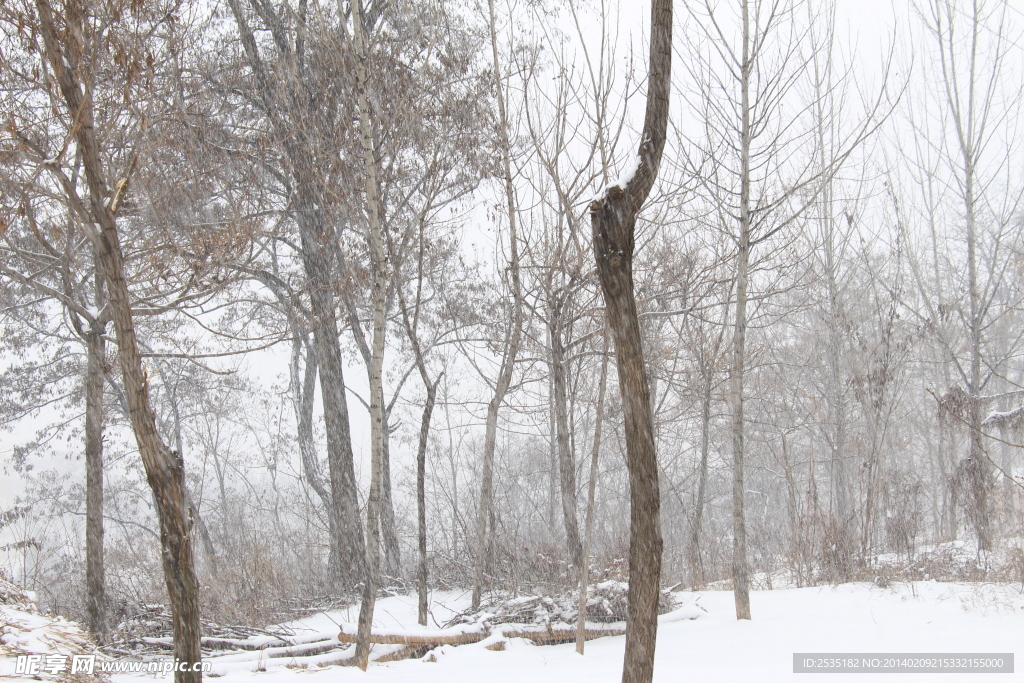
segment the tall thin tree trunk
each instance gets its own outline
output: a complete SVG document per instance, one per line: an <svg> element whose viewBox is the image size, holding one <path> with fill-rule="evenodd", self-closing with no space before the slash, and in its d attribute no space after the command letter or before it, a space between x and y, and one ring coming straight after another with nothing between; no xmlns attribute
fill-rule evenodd
<svg viewBox="0 0 1024 683"><path fill-rule="evenodd" d="M103 461L103 388L105 369L105 349L103 324L95 322L87 335L87 369L85 381L86 497L86 583L88 623L90 631L102 640L108 632L105 589L104 558L103 489L104 482ZM97 311L102 309L100 290L102 279L97 276Z"/></svg>
<svg viewBox="0 0 1024 683"><path fill-rule="evenodd" d="M384 552L384 562L385 572L389 577L398 578L402 577L401 555L396 526L392 494L392 490L390 450L390 410L386 409L382 413L382 430L383 442L381 460L381 537Z"/></svg>
<svg viewBox="0 0 1024 683"><path fill-rule="evenodd" d="M549 430L548 497L547 524L553 540L556 526L556 502L558 498L558 433L555 403L555 397L554 378L555 374L553 358L550 358L548 387L549 391L549 403L548 407L549 421Z"/></svg>
<svg viewBox="0 0 1024 683"><path fill-rule="evenodd" d="M427 626L428 607L427 584L428 575L427 560L426 511L425 496L426 455L431 417L434 406L439 378L432 383L426 384L427 394L423 411L417 455L417 506L418 528L418 564L417 573L418 595L418 624Z"/></svg>
<svg viewBox="0 0 1024 683"><path fill-rule="evenodd" d="M982 337L983 325L980 296L978 288L977 237L974 172L974 155L970 140L962 141L965 170L964 199L967 237L968 287L970 310L969 324L970 346L970 372L968 392L970 396L968 411L969 429L969 454L966 471L968 475L971 517L975 530L979 550L991 550L993 540L989 494L991 487L991 470L983 444L982 422L984 418L981 393Z"/></svg>
<svg viewBox="0 0 1024 683"><path fill-rule="evenodd" d="M522 334L522 320L516 204L511 165L511 143L509 137L509 122L505 99L501 64L499 58L494 0L488 0L489 24L495 92L499 113L498 123L507 216L509 224L510 257L509 261L513 306L509 334L493 396L488 405L481 479L481 491L478 504L476 529L474 582L471 603L473 610L479 609L486 571L488 551L488 521L493 519L493 472L498 414L510 386ZM492 523L489 534L494 535Z"/></svg>
<svg viewBox="0 0 1024 683"><path fill-rule="evenodd" d="M425 241L421 223L417 264L417 314L411 320L405 298L401 281L395 286L403 323L413 351L417 368L427 393L423 410L417 455L417 472L416 487L418 531L418 557L417 574L418 596L418 624L427 626L428 608L428 598L427 585L428 579L425 487L426 469L426 457L431 419L435 403L437 390L444 373L443 371L432 383L428 373L422 348L417 335L417 324L424 272L423 261L425 250ZM452 555L456 554L454 540L456 528L453 524L453 540ZM457 506L457 493L453 491L453 504ZM391 241L388 240L389 250L394 251ZM457 483L453 479L453 489Z"/></svg>
<svg viewBox="0 0 1024 683"><path fill-rule="evenodd" d="M706 497L708 466L710 443L710 430L712 399L712 380L710 366L705 372L703 378L704 382L701 401L701 455L698 476L697 496L691 531L690 547L689 551L691 567L691 587L702 585L705 581L701 548L701 541L704 509L706 504Z"/></svg>
<svg viewBox="0 0 1024 683"><path fill-rule="evenodd" d="M749 91L751 67L749 1L743 0L742 7L743 54L740 67L741 77L740 206L736 286L736 312L733 342L734 356L731 377L731 398L733 409L732 445L733 449L733 551L732 572L736 613L737 619L751 619L744 505L744 389L746 315L750 241L750 200L751 184L750 155L751 137Z"/></svg>
<svg viewBox="0 0 1024 683"><path fill-rule="evenodd" d="M582 556L583 560L580 566L579 597L578 608L576 650L580 655L584 654L588 575L591 545L593 530L597 477L599 473L599 457L601 442L607 379L608 355L610 336L606 330L604 336L604 342L598 398L595 413L595 431L592 452Z"/></svg>
<svg viewBox="0 0 1024 683"><path fill-rule="evenodd" d="M552 382L554 393L554 407L562 509L569 560L577 569L585 559L580 538L577 515L575 460L570 440L566 383L565 354L562 336L562 302L557 300L557 295L556 300L550 311L549 334L551 345L551 366L553 375Z"/></svg>
<svg viewBox="0 0 1024 683"><path fill-rule="evenodd" d="M361 0L352 0L353 33L357 59L356 68L357 102L364 173L365 203L368 225L367 235L371 269L371 298L373 310L372 355L369 381L371 434L371 477L367 508L367 568L359 617L355 658L357 666L366 671L370 646L369 639L374 609L380 559L380 529L382 474L385 443L385 407L383 391L383 365L385 345L385 324L387 288L387 267L385 256L381 206L378 191L378 178L373 139L373 126L367 93L368 87L367 62L369 58L364 27Z"/></svg>
<svg viewBox="0 0 1024 683"><path fill-rule="evenodd" d="M821 193L818 218L823 240L823 259L827 296L827 308L824 315L828 328L826 397L828 412L826 431L830 452L832 515L835 529L838 536L836 554L839 559L839 580L845 581L848 577L852 540L852 520L845 448L846 413L842 359L842 339L835 221L834 215L832 178L827 178ZM830 29L825 64L820 64L818 49L814 52L815 112L819 167L823 175L827 175L829 161L826 156L830 142L827 138L826 119L825 104L834 105L830 97L831 75L832 34Z"/></svg>

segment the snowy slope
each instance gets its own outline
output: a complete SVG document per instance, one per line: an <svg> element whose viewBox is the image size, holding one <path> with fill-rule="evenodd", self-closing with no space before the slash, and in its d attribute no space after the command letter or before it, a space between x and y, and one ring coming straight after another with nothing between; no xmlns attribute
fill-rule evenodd
<svg viewBox="0 0 1024 683"><path fill-rule="evenodd" d="M47 670L44 666L38 674L30 676L17 675L17 655L39 655L44 658L41 665L46 663L45 657L60 655L68 656L96 654L94 642L77 624L60 617L52 617L40 614L37 610L33 594L22 592L18 586L0 576L0 680L7 681L52 680L103 680L103 676L70 675L69 671Z"/></svg>

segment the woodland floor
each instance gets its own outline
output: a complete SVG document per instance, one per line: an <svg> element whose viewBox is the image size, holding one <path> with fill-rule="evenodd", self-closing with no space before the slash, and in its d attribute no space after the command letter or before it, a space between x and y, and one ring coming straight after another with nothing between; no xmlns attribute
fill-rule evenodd
<svg viewBox="0 0 1024 683"><path fill-rule="evenodd" d="M853 653L912 652L921 653L1014 652L1024 660L1024 595L1021 585L923 582L894 583L884 589L866 583L755 592L752 596L753 621L736 622L731 591L677 593L684 619L666 620L659 628L655 680L664 682L691 681L858 681L970 681L971 674L849 674L792 674L794 652L840 652ZM269 667L267 672L254 672L250 666L215 665L214 672L226 674L219 681L304 680L311 676L322 681L442 682L465 681L524 683L612 682L620 680L624 637L610 637L587 642L585 656L576 655L574 645L537 646L524 640L510 640L505 651L488 651L481 643L435 649L435 661L411 660L371 665L368 672L341 667L288 669L284 660ZM379 600L375 629L415 628L415 596ZM431 611L438 624L465 607L469 596L456 593L434 594ZM355 614L322 614L292 625L316 631L334 628L333 621L355 621ZM995 680L1024 680L1024 661L1016 662L1016 674L995 676ZM116 675L114 680L127 683L139 677Z"/></svg>
<svg viewBox="0 0 1024 683"><path fill-rule="evenodd" d="M661 617L654 680L663 682L784 681L849 683L859 681L958 681L962 683L979 679L977 674L793 674L793 653L1017 653L1016 673L982 678L995 681L1024 680L1024 591L1021 584L917 582L894 582L884 588L866 583L757 591L752 594L753 621L735 621L732 594L728 591L676 592L677 610ZM587 643L585 656L576 655L574 644L539 646L525 640L511 639L503 652L485 649L486 642L436 648L427 658L372 664L366 673L353 668L317 665L350 653L338 650L320 655L259 659L255 653L211 657L213 672L207 679L227 683L273 681L379 681L383 683L476 681L522 683L614 682L620 680L624 637L605 637ZM424 631L416 625L415 595L378 599L374 631ZM354 622L356 615L340 611L317 614L287 625L300 641L311 642L338 632L337 623ZM430 629L435 629L467 606L469 595L458 592L437 592L432 595ZM33 643L47 643L50 630L67 630L71 623L31 615ZM0 678L15 681L13 657L0 646ZM114 674L114 683L154 680L154 674ZM28 616L9 610L3 616L7 622ZM398 646L375 646L375 656L382 656Z"/></svg>

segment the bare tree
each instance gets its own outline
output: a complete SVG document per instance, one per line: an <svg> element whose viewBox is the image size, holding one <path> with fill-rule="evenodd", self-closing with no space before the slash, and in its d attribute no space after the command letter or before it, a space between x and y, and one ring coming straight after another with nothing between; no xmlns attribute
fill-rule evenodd
<svg viewBox="0 0 1024 683"><path fill-rule="evenodd" d="M935 102L910 115L920 144L907 154L918 168L912 171L922 192L926 220L936 237L933 273L944 260L964 265L965 274L952 274L952 290L943 295L943 284L938 280L928 285L923 267L913 259L914 273L926 309L918 314L930 323L959 383L946 392L940 408L968 430L969 448L952 475L981 550L992 549L994 532L990 496L993 485L994 464L987 453L982 425L999 394L1000 377L1019 342L989 338L990 331L1014 309L1013 295L1005 296L1007 261L1020 237L1014 221L1024 195L1019 173L1013 173L1015 135L1012 131L1020 114L1019 102L1007 102L1002 93L1010 77L1009 54L1014 46L1008 38L1008 6L1004 3L973 2L966 8L954 0L935 0L921 4L917 9L938 56L939 68L929 90ZM944 307L955 306L961 325L946 325ZM960 217L951 226L945 217L950 208ZM953 242L962 240L962 253L950 253ZM946 201L955 197L955 209Z"/></svg>
<svg viewBox="0 0 1024 683"><path fill-rule="evenodd" d="M511 158L510 121L507 109L503 67L499 56L497 19L493 0L488 0L488 14L492 59L494 93L498 108L497 133L501 166L499 172L502 179L506 205L506 217L509 223L509 265L512 313L493 396L488 404L481 478L475 533L475 561L472 603L474 609L479 608L486 570L489 526L493 515L493 473L499 411L510 387L521 340L523 324L516 200ZM495 531L490 527L491 536Z"/></svg>
<svg viewBox="0 0 1024 683"><path fill-rule="evenodd" d="M87 191L84 196L70 183L63 185L68 201L77 215L80 227L95 246L99 268L106 286L107 302L116 332L120 365L134 434L156 504L160 523L164 574L172 608L175 656L193 670L201 659L197 581L194 568L191 529L184 480L184 464L180 456L169 449L158 434L154 412L149 400L148 381L136 335L131 297L125 275L125 264L115 214L124 199L133 164L121 170L121 178L103 164L106 153L97 134L93 94L81 79L98 65L87 63L86 40L95 36L96 23L103 20L81 4L70 2L61 7L61 20L58 24L48 3L38 0L35 19L43 42L43 54L59 88L60 105L67 122L68 139L78 147ZM176 681L201 681L199 670L175 671ZM162 23L159 11L156 18L146 17L155 27ZM115 8L106 6L113 17L121 14Z"/></svg>
<svg viewBox="0 0 1024 683"><path fill-rule="evenodd" d="M653 676L661 566L662 540L660 525L660 498L651 399L633 283L633 257L637 215L654 185L666 140L671 78L672 34L672 0L653 0L652 5L647 104L641 141L634 166L615 183L606 188L590 207L593 232L593 246L610 328L614 340L620 392L624 409L626 442L630 485L630 584L626 642L623 670L623 683L649 683Z"/></svg>
<svg viewBox="0 0 1024 683"><path fill-rule="evenodd" d="M816 202L824 185L887 115L885 78L876 99L867 103L865 114L831 147L832 156L823 168L817 159L804 157L796 151L803 142L813 143L814 125L804 120L809 109L807 104L787 108L783 106L798 96L798 86L812 68L811 54L800 53L809 29L798 22L792 0L742 0L734 38L730 36L726 10L708 1L690 7L690 12L700 29L693 44L711 48L702 52L693 51L687 66L695 87L687 96L704 128L694 146L701 150L691 165L701 191L736 244L735 288L730 399L732 409L733 493L733 581L737 619L750 619L744 476L745 456L745 377L748 362L747 343L753 248L784 232Z"/></svg>

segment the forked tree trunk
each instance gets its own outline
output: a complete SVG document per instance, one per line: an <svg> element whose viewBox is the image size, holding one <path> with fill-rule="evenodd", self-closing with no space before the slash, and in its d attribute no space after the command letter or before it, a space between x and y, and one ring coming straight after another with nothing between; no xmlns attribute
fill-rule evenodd
<svg viewBox="0 0 1024 683"><path fill-rule="evenodd" d="M337 564L331 567L332 580L336 591L353 586L363 579L365 574L365 542L360 528L349 417L334 298L329 288L332 281L330 263L326 249L322 244L324 236L323 216L312 197L296 200L303 263L309 282L311 312L315 325L313 329L314 347L318 365L326 435L331 498L330 513L339 532L332 541L337 545L331 551L331 557Z"/></svg>
<svg viewBox="0 0 1024 683"><path fill-rule="evenodd" d="M210 563L209 567L213 576L217 576L219 571L215 549L208 529L186 486L185 492L189 513L198 533L205 554ZM175 390L168 390L165 394L172 411L174 428L175 447L179 456L183 458L185 453L182 433L180 412L177 397L176 387ZM161 380L165 387L170 387L171 383L166 376L165 365L159 369Z"/></svg>
<svg viewBox="0 0 1024 683"><path fill-rule="evenodd" d="M325 487L321 477L316 450L313 425L315 394L318 366L315 352L308 337L300 338L301 331L293 327L293 351L290 363L290 372L293 409L296 415L296 430L304 479L320 500L327 515L329 545L328 570L332 580L336 579L342 563L340 555L345 546L333 509L331 492ZM304 371L300 380L299 367L303 346L306 351L306 361Z"/></svg>
<svg viewBox="0 0 1024 683"><path fill-rule="evenodd" d="M330 243L334 238L333 230L327 227L320 170L313 167L314 152L303 128L289 122L289 116L300 117L301 98L276 100L256 39L238 0L228 0L264 111L276 135L282 142L294 189L294 214L299 230L302 262L309 292L315 353L317 358L324 415L331 494L330 513L339 532L333 540L331 578L336 591L353 586L363 579L365 571L365 545L359 519L349 417L334 294Z"/></svg>
<svg viewBox="0 0 1024 683"><path fill-rule="evenodd" d="M149 401L148 382L135 332L129 291L124 272L124 260L110 199L112 195L103 167L94 125L92 102L75 77L85 33L85 9L76 3L67 3L64 16L65 30L58 33L49 5L43 0L37 0L36 4L46 57L54 74L68 116L77 123L72 133L80 152L89 194L86 204L94 225L86 229L95 246L102 276L107 286L108 304L116 334L125 395L135 438L157 509L162 549L161 556L171 608L175 658L186 668L193 669L201 661L198 583L195 573L182 460L167 447L158 434L155 415ZM175 680L179 683L196 683L202 679L201 672L175 670Z"/></svg>
<svg viewBox="0 0 1024 683"><path fill-rule="evenodd" d="M630 541L628 615L622 683L649 683L653 676L662 552L660 521L660 498L650 388L644 363L642 339L635 298L632 265L635 244L634 237L637 214L654 184L666 138L671 77L672 0L653 0L652 11L648 93L644 126L635 173L606 189L590 206L596 264L606 305L607 320L614 340L620 391L625 419L625 435L630 486Z"/></svg>

